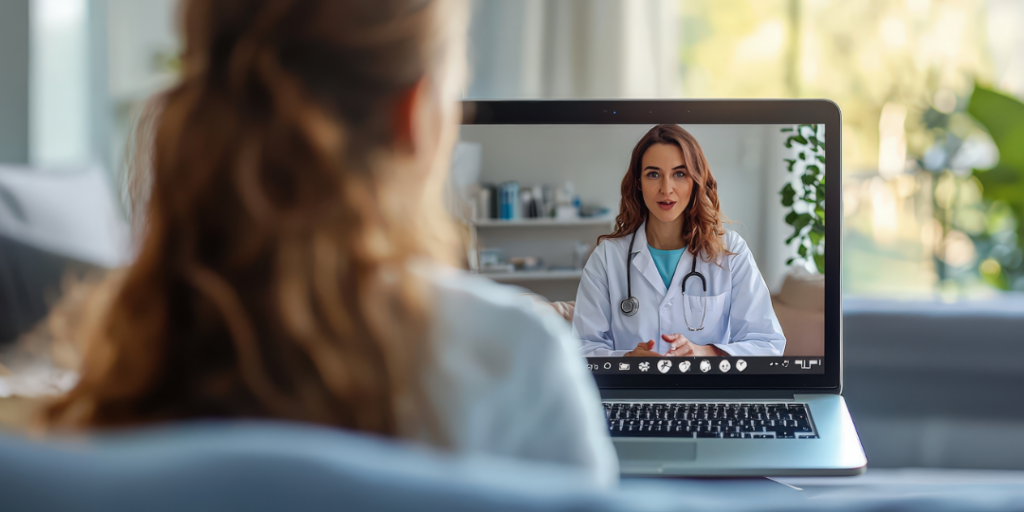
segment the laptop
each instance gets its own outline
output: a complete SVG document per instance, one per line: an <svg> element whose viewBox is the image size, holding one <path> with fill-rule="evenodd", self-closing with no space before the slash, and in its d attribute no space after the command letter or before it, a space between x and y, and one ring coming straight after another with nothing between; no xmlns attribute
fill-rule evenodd
<svg viewBox="0 0 1024 512"><path fill-rule="evenodd" d="M618 100L610 101L466 101L456 164L463 183L476 183L462 192L478 251L470 266L495 280L516 284L557 303L580 338L586 363L600 390L608 428L616 447L623 476L753 476L854 475L865 471L866 457L842 394L841 225L841 112L835 103L825 100ZM705 223L713 201L718 201L726 232L718 248L693 234L688 243L718 251L714 257L696 257L672 235L682 215Z"/></svg>

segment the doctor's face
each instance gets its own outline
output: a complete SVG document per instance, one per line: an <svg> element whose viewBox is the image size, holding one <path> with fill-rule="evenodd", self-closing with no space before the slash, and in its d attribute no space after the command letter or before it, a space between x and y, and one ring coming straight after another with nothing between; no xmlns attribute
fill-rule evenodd
<svg viewBox="0 0 1024 512"><path fill-rule="evenodd" d="M693 186L693 181L685 164L682 151L678 146L671 144L654 144L647 149L642 158L640 185L645 204L652 217L666 223L670 223L679 219L688 204Z"/></svg>

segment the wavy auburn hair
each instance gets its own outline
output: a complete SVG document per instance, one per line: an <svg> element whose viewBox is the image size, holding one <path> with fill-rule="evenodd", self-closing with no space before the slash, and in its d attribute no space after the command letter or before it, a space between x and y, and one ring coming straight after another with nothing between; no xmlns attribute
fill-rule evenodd
<svg viewBox="0 0 1024 512"><path fill-rule="evenodd" d="M181 81L159 99L158 106L138 136L152 145L133 175L134 192L148 195L133 218L143 220L137 261L110 280L113 290L94 329L84 335L85 351L78 385L45 412L48 423L68 427L104 427L203 417L263 417L313 422L399 436L406 419L424 419L415 379L424 356L429 313L426 282L411 268L420 260L454 262L458 242L430 182L442 173L386 165L405 145L395 129L396 109L421 80L435 85L433 98L457 110L457 93L445 94L436 82L458 68L467 9L458 0L185 0L181 12L185 44ZM438 152L448 154L443 138Z"/></svg>
<svg viewBox="0 0 1024 512"><path fill-rule="evenodd" d="M656 144L668 144L681 148L686 168L686 173L693 181L691 196L683 213L684 219L682 230L683 240L691 254L701 254L706 261L718 261L719 256L732 254L725 246L724 238L725 231L717 191L717 184L706 158L697 140L686 130L675 124L661 124L653 127L639 140L632 151L629 167L621 183L620 211L616 219L613 233L598 237L598 243L606 239L626 237L635 232L648 218L649 212L644 201L640 183L642 172L643 156L650 147Z"/></svg>

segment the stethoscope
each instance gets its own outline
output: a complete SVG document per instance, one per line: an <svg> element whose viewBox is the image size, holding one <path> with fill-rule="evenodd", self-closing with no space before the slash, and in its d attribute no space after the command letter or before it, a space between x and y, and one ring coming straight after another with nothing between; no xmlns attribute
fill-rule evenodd
<svg viewBox="0 0 1024 512"><path fill-rule="evenodd" d="M630 270L633 251L637 230L633 234L630 242L626 260L627 270L627 292L628 298L620 302L620 309L623 314L627 316L633 316L639 311L639 301L631 294L631 275ZM684 303L683 311L684 321L689 331L700 331L704 329L704 321L706 313L706 303L707 289L705 277L701 273L696 271L697 255L694 254L691 271L685 275L682 281L682 290L685 300L685 288L687 280L692 277L698 277L701 281L704 294L701 298L702 315L700 326L696 328L691 327L686 314L687 308Z"/></svg>

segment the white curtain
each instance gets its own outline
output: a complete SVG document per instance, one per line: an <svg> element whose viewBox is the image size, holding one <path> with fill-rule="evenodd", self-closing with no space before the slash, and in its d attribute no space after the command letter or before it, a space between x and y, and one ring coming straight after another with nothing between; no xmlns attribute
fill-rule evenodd
<svg viewBox="0 0 1024 512"><path fill-rule="evenodd" d="M472 79L468 93L469 98L659 98L681 96L678 76L680 72L677 0L472 0L473 18L470 43Z"/></svg>
<svg viewBox="0 0 1024 512"><path fill-rule="evenodd" d="M31 32L29 81L30 85L29 160L34 169L75 169L96 164L110 170L112 161L110 133L113 115L107 73L107 43L106 2L99 0L31 0L30 25Z"/></svg>

